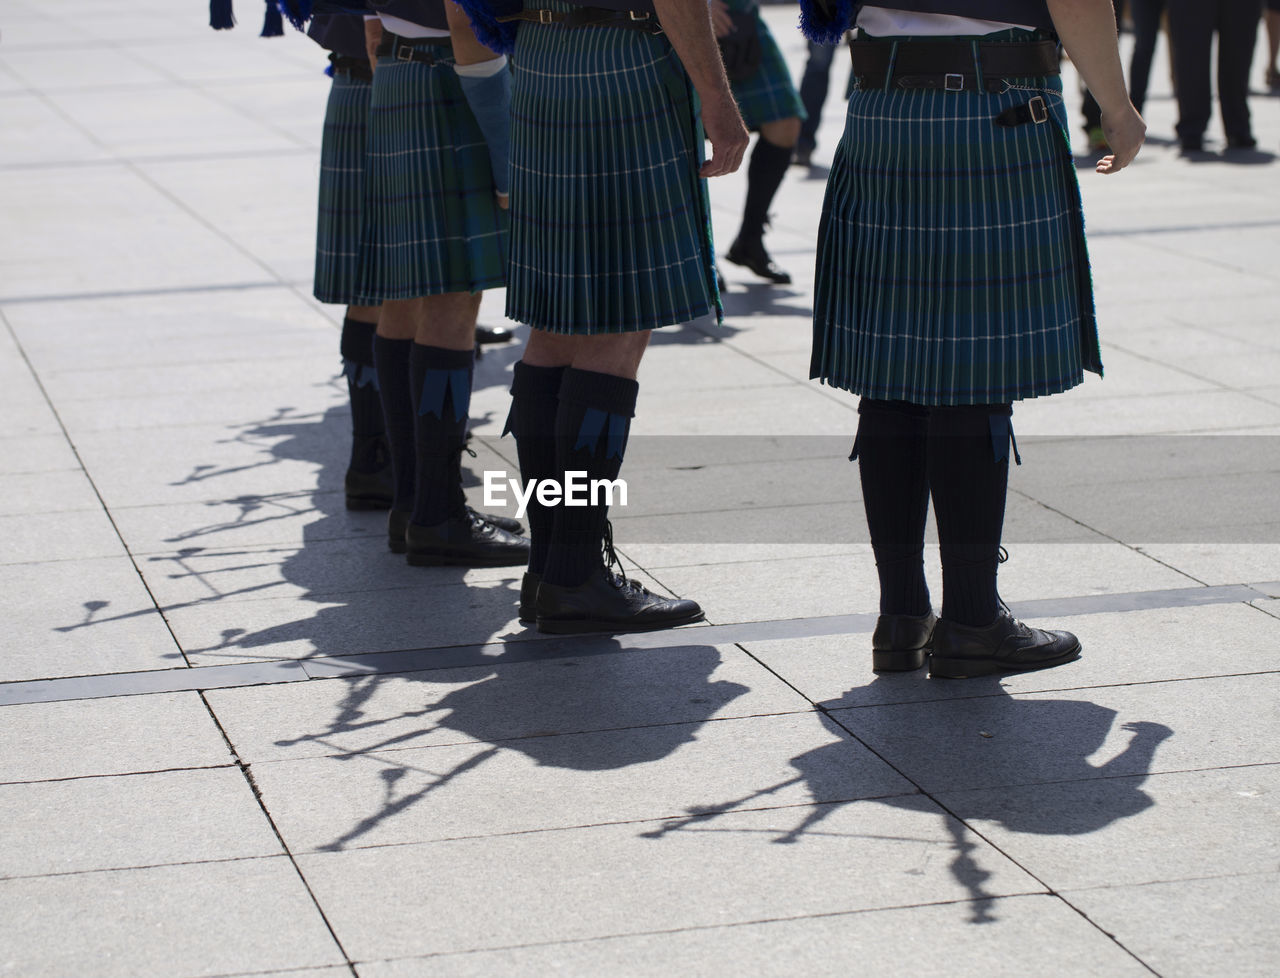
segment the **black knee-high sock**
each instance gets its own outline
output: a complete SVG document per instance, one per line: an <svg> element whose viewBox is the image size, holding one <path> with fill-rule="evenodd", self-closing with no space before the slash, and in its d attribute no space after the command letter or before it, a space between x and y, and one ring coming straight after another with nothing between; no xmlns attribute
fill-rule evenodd
<svg viewBox="0 0 1280 978"><path fill-rule="evenodd" d="M411 392L409 364L412 340L392 339L377 335L374 340L374 357L387 441L392 461L394 481L393 509L408 513L413 508L414 490L414 412Z"/></svg>
<svg viewBox="0 0 1280 978"><path fill-rule="evenodd" d="M1010 404L934 408L930 411L928 445L928 475L939 536L943 577L943 618L961 624L983 627L993 621L998 613L997 570L1007 488Z"/></svg>
<svg viewBox="0 0 1280 978"><path fill-rule="evenodd" d="M922 615L930 611L930 599L923 567L924 538L929 496L929 485L926 464L929 409L912 404L863 398L859 405L860 418L854 452L858 460L865 509L880 585L880 614Z"/></svg>
<svg viewBox="0 0 1280 978"><path fill-rule="evenodd" d="M747 191L742 222L738 237L745 240L762 236L768 217L768 211L790 165L792 148L777 146L760 136L751 155L747 173Z"/></svg>
<svg viewBox="0 0 1280 978"><path fill-rule="evenodd" d="M536 481L561 478L557 466L555 429L559 402L559 393L566 367L535 367L518 361L515 365L511 390L512 402L504 433L510 431L515 437L522 481L527 485ZM526 512L530 533L529 571L540 575L544 573L551 536L554 512L531 496Z"/></svg>
<svg viewBox="0 0 1280 978"><path fill-rule="evenodd" d="M413 343L411 355L411 389L414 403L415 493L412 522L424 526L432 526L464 515L466 500L462 489L460 459L464 447L474 366L474 349L452 350Z"/></svg>
<svg viewBox="0 0 1280 978"><path fill-rule="evenodd" d="M566 367L562 380L556 423L557 469L562 479L567 472L584 472L586 480L616 480L621 467L630 421L634 415L638 386L636 380ZM571 587L582 584L601 563L601 547L607 519L607 506L602 502L585 506L557 506L554 512L551 542L543 575L544 582Z"/></svg>
<svg viewBox="0 0 1280 978"><path fill-rule="evenodd" d="M353 435L358 438L377 436L384 431L383 414L378 389L378 381L374 363L373 345L376 325L346 317L343 323L340 346L350 399Z"/></svg>

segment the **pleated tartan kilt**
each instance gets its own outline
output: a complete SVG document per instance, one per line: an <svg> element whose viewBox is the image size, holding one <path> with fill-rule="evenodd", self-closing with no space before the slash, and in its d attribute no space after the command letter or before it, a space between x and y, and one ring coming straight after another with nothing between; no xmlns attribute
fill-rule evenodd
<svg viewBox="0 0 1280 978"><path fill-rule="evenodd" d="M755 12L762 56L760 67L751 77L731 84L732 91L747 128L755 132L764 123L795 117L804 120L807 115L781 51L757 7ZM729 7L737 12L748 8L745 0L730 0Z"/></svg>
<svg viewBox="0 0 1280 978"><path fill-rule="evenodd" d="M614 27L565 28L521 23L512 60L512 238L506 313L509 318L549 332L568 334L625 333L676 324L721 311L715 280L710 211L705 182L696 175L702 161L703 140L694 90L665 37ZM575 9L557 0L548 4L557 11Z"/></svg>
<svg viewBox="0 0 1280 978"><path fill-rule="evenodd" d="M360 293L378 301L407 299L452 292L475 292L504 286L508 241L507 213L497 206L488 149L481 132L466 102L451 64L431 65L380 57L372 86L359 283Z"/></svg>
<svg viewBox="0 0 1280 978"><path fill-rule="evenodd" d="M338 304L361 304L358 288L367 127L371 86L369 82L353 78L347 72L336 72L332 81L322 133L316 248L313 294L320 302Z"/></svg>
<svg viewBox="0 0 1280 978"><path fill-rule="evenodd" d="M1024 80L1035 91L1013 90L1000 94L922 90L855 90L849 102L845 132L836 151L819 226L811 376L862 396L936 406L1003 402L1061 392L1082 382L1084 369L1102 373L1079 191L1058 78ZM1004 128L993 123L996 113L1042 94L1051 114L1047 123Z"/></svg>

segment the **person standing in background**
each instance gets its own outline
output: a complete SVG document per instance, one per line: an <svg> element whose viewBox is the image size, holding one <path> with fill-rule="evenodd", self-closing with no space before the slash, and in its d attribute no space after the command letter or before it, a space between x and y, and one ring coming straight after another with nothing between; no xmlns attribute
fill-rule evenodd
<svg viewBox="0 0 1280 978"><path fill-rule="evenodd" d="M1219 106L1228 150L1251 150L1256 147L1248 104L1249 80L1263 0L1168 0L1171 42L1179 116L1176 129L1181 149L1185 154L1203 151L1204 135L1211 116L1211 66L1213 39L1217 37L1217 81Z"/></svg>
<svg viewBox="0 0 1280 978"><path fill-rule="evenodd" d="M757 275L775 284L791 284L791 276L774 262L763 244L764 231L769 221L769 210L790 165L805 111L776 42L759 13L759 0L711 0L711 17L717 38L724 38L736 31L754 31L758 42L759 65L745 77L730 80L732 92L747 128L759 134L747 168L747 189L740 227L735 239L724 256L727 261L748 268ZM736 25L730 14L739 15Z"/></svg>

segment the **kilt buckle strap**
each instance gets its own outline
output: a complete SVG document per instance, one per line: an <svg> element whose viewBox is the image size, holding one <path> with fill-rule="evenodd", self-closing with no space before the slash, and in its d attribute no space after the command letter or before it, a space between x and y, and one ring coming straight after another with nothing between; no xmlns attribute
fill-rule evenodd
<svg viewBox="0 0 1280 978"><path fill-rule="evenodd" d="M565 28L600 27L618 27L636 30L656 35L661 34L663 30L654 13L646 10L620 10L582 6L570 12L561 12L546 8L526 8L514 13L498 16L496 20L502 23L520 21L542 25L553 25Z"/></svg>
<svg viewBox="0 0 1280 978"><path fill-rule="evenodd" d="M949 73L944 76L944 89L947 91L962 91L964 87L964 75L956 73Z"/></svg>
<svg viewBox="0 0 1280 978"><path fill-rule="evenodd" d="M995 123L1003 127L1014 127L1030 123L1037 125L1045 124L1049 117L1048 109L1043 97L1035 96L1028 102L1022 105L1012 106L997 114L994 119Z"/></svg>

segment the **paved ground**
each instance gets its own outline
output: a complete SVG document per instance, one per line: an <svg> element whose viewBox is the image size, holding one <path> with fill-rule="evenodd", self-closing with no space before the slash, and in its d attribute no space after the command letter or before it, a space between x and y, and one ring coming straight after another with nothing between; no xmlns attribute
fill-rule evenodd
<svg viewBox="0 0 1280 978"><path fill-rule="evenodd" d="M1280 966L1280 765L1276 705L1280 684L1280 329L1280 199L1271 155L1185 161L1169 146L1173 112L1164 60L1155 69L1151 143L1134 169L1110 180L1083 171L1108 375L1066 395L1019 407L1004 594L1024 616L1079 632L1087 654L1069 667L996 681L947 682L870 673L868 648L876 601L853 467L841 460L855 424L853 399L806 381L814 238L824 171L791 172L768 243L799 285L768 289L729 266L728 320L662 334L644 367L628 509L618 512L618 537L641 578L706 605L708 625L638 638L546 640L515 623L516 573L409 569L382 548L380 517L342 509L347 415L338 374L337 311L308 298L324 58L303 38L257 39L257 5L241 2L242 29L214 35L199 3L8 0L0 17L0 417L0 600L4 607L0 691L0 973L17 976L818 975L1273 975ZM483 360L471 474L513 466L511 440L499 441L513 348ZM732 236L743 184L737 176L714 185L721 246ZM1280 98L1253 99L1262 148L1280 150ZM790 7L768 11L797 71L804 56ZM827 162L841 122L839 98L830 103L817 159ZM500 319L501 295L488 296L484 318Z"/></svg>

